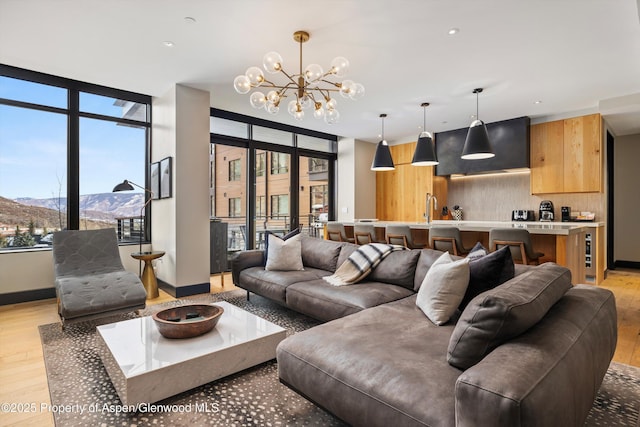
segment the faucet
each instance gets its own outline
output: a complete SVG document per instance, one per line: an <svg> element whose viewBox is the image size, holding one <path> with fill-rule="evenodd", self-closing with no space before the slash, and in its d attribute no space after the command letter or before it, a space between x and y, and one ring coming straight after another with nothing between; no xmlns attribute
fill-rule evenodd
<svg viewBox="0 0 640 427"><path fill-rule="evenodd" d="M433 201L433 207L434 211L437 210L437 200L436 196L429 193L427 193L426 196L426 211L425 216L427 224L431 224L431 212L430 207L432 199Z"/></svg>

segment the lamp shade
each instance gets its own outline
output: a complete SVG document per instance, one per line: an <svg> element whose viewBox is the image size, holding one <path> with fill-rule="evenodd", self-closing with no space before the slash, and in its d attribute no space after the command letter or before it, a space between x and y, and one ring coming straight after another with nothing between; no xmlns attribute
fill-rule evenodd
<svg viewBox="0 0 640 427"><path fill-rule="evenodd" d="M481 120L476 120L471 124L465 142L461 157L463 159L469 160L484 159L490 158L495 156L492 150L485 124Z"/></svg>
<svg viewBox="0 0 640 427"><path fill-rule="evenodd" d="M378 171L383 171L394 170L395 168L389 147L386 140L383 140L378 143L374 157L371 167L371 170Z"/></svg>
<svg viewBox="0 0 640 427"><path fill-rule="evenodd" d="M127 181L129 180L124 180L122 183L118 184L113 188L112 192L129 191L134 190L134 187Z"/></svg>
<svg viewBox="0 0 640 427"><path fill-rule="evenodd" d="M428 132L422 132L419 136L414 153L413 159L411 164L415 166L431 166L438 165L439 163L436 156L434 143L431 134Z"/></svg>

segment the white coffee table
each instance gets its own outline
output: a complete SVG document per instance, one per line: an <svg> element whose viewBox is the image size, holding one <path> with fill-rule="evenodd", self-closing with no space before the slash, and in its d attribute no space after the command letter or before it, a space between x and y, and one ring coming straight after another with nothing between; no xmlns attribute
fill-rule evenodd
<svg viewBox="0 0 640 427"><path fill-rule="evenodd" d="M214 330L198 337L183 339L167 339L160 335L151 316L97 326L101 357L123 405L132 405L155 402L270 360L275 359L277 346L286 336L286 330L227 302L215 302L225 310Z"/></svg>

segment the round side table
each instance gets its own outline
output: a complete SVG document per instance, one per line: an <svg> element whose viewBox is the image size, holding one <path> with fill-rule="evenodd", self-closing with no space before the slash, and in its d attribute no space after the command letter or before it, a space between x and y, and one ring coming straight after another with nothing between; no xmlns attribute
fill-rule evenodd
<svg viewBox="0 0 640 427"><path fill-rule="evenodd" d="M138 260L142 260L145 264L141 278L142 282L147 294L147 299L153 299L159 296L157 281L152 265L152 261L163 256L166 252L162 251L145 251L143 252L137 252L131 253L132 257Z"/></svg>

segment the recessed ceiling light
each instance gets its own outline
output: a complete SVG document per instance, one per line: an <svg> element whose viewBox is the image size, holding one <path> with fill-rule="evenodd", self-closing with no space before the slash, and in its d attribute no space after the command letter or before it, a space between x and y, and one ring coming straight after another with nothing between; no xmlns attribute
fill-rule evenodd
<svg viewBox="0 0 640 427"><path fill-rule="evenodd" d="M536 104L540 104L543 102L541 100L537 100L533 103Z"/></svg>
<svg viewBox="0 0 640 427"><path fill-rule="evenodd" d="M448 31L449 36L450 35L454 35L458 33L460 31L459 28L454 28L456 27L452 28L451 27Z"/></svg>
<svg viewBox="0 0 640 427"><path fill-rule="evenodd" d="M196 23L196 19L192 17L185 17L184 19L185 23L190 24Z"/></svg>
<svg viewBox="0 0 640 427"><path fill-rule="evenodd" d="M167 47L173 47L174 45L175 44L171 41L163 41L163 45Z"/></svg>

